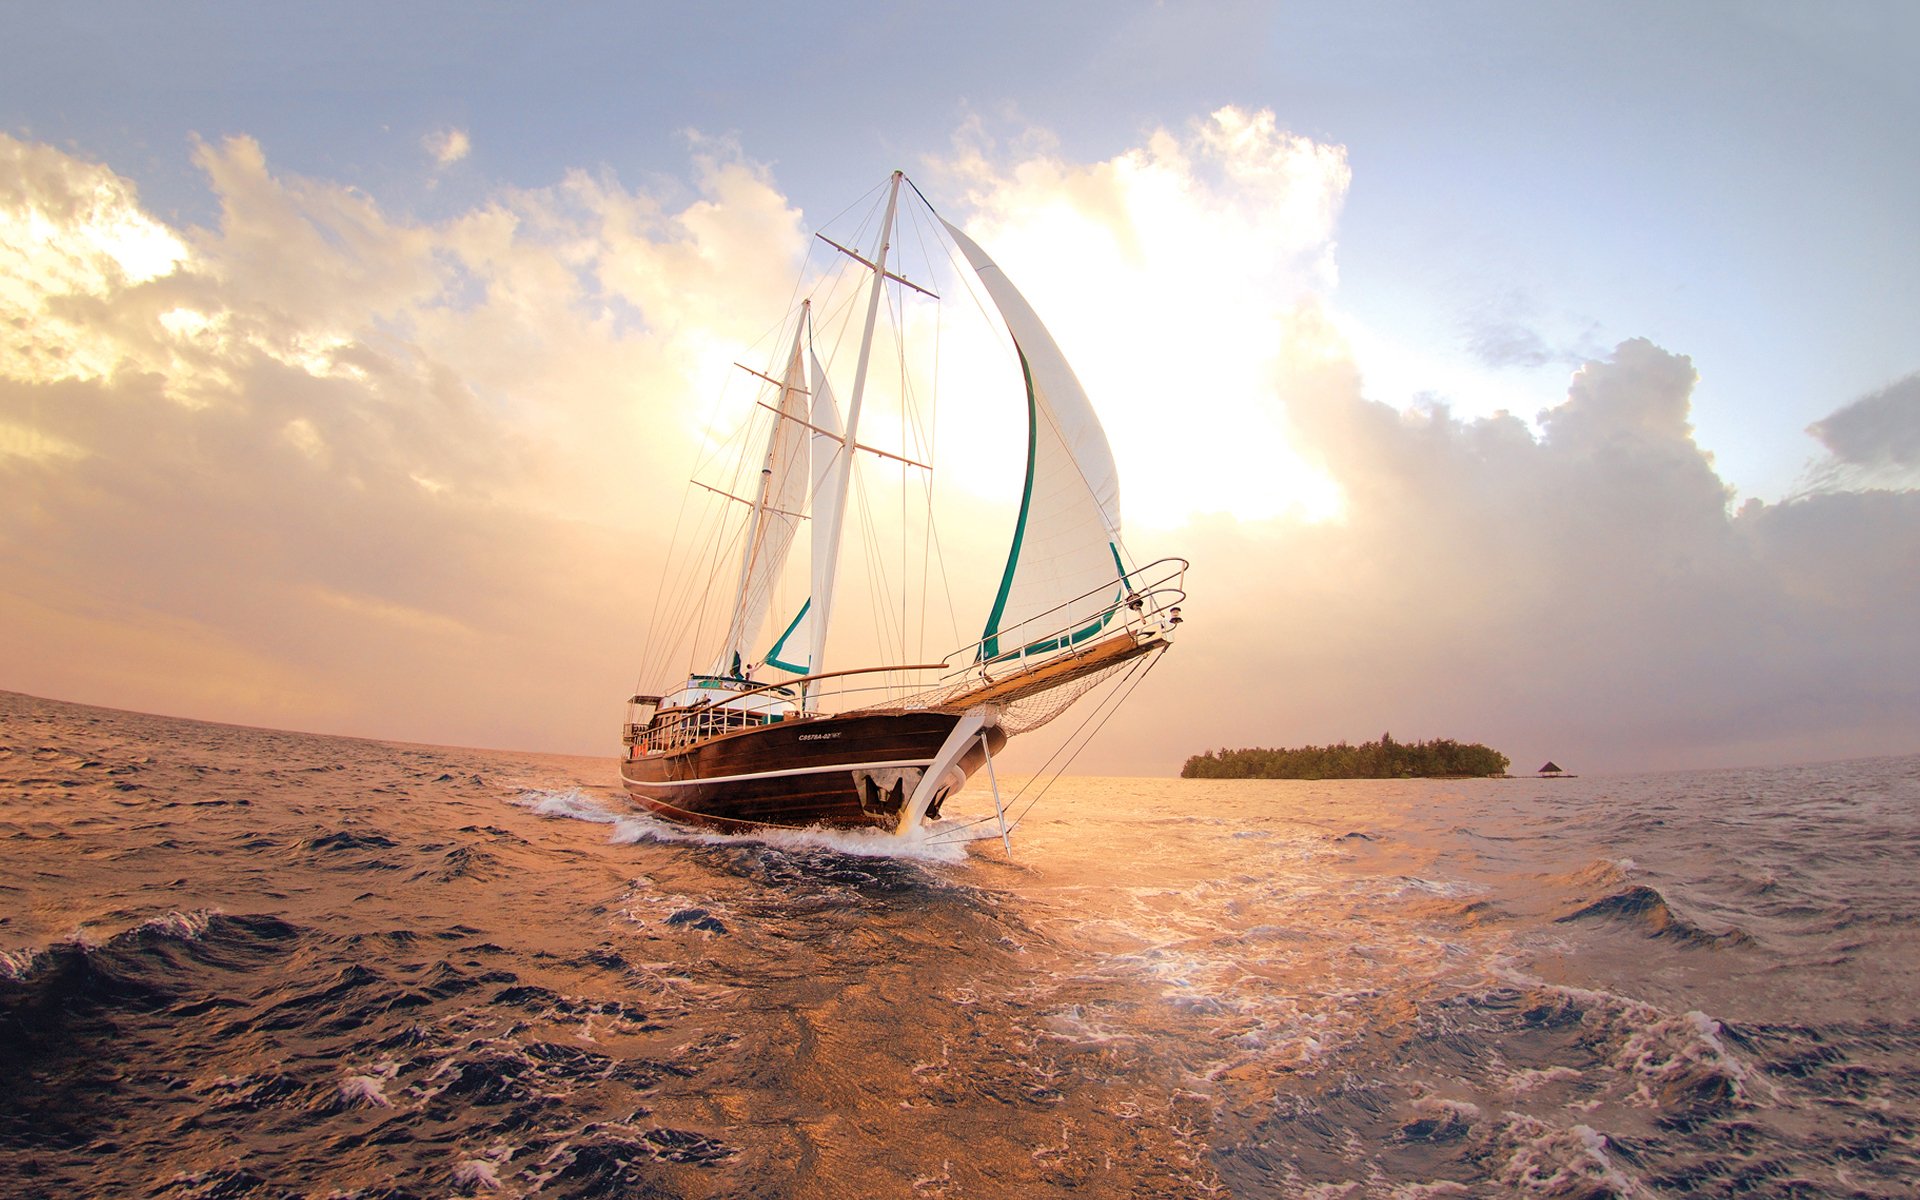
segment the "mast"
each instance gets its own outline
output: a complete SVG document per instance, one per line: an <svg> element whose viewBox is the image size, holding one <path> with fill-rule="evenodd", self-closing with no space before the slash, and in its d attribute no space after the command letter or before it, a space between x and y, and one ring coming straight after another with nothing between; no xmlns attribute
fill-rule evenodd
<svg viewBox="0 0 1920 1200"><path fill-rule="evenodd" d="M828 632L852 463L881 295L887 278L886 265L897 207L898 193L903 174L897 170L891 175L885 215L880 227L880 243L873 267L873 277L853 385L831 486L834 499L834 518L826 532L826 543L821 586L812 597L815 608L809 669L816 675L825 669L824 649Z"/></svg>

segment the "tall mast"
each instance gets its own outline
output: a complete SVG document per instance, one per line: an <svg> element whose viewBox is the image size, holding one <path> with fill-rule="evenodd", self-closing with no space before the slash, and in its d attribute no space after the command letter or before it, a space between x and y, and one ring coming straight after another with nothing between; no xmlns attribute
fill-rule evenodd
<svg viewBox="0 0 1920 1200"><path fill-rule="evenodd" d="M898 191L904 174L897 170L891 176L885 213L880 229L880 241L873 268L873 278L858 359L832 487L835 500L835 519L827 535L823 583L812 598L815 605L809 670L817 675L825 669L825 650L854 451L880 301L887 276L886 265L897 207Z"/></svg>

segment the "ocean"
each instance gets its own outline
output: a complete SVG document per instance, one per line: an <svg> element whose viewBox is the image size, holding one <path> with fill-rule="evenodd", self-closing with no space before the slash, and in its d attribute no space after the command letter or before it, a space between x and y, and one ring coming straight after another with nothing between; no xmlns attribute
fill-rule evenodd
<svg viewBox="0 0 1920 1200"><path fill-rule="evenodd" d="M0 695L0 1196L220 1197L1909 1197L1920 1181L1920 756L1762 769L1534 780L1292 782L1069 778L1021 793L1011 855L965 822L992 812L980 783L948 807L951 822L910 847L856 834L702 837L634 814L619 796L613 761L451 749L221 726Z"/></svg>

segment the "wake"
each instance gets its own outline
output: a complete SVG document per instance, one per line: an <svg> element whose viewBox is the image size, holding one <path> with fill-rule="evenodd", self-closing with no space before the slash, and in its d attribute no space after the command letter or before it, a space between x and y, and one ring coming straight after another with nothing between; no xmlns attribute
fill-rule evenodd
<svg viewBox="0 0 1920 1200"><path fill-rule="evenodd" d="M903 835L874 830L855 830L814 827L799 829L765 829L742 833L719 833L677 825L643 813L614 811L576 787L560 791L528 789L508 801L543 817L576 820L613 827L608 840L615 845L650 843L726 846L755 843L786 850L825 850L847 856L955 864L967 861L970 841L951 837L949 823L935 822Z"/></svg>

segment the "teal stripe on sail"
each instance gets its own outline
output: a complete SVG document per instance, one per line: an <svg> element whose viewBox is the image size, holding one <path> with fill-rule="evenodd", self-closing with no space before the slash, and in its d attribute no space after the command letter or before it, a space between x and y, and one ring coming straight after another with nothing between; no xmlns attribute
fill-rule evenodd
<svg viewBox="0 0 1920 1200"><path fill-rule="evenodd" d="M791 664L780 659L786 643L805 619L811 607L811 597L803 605L792 621L769 650L764 660L766 665L800 675L807 675L809 671L808 667Z"/></svg>
<svg viewBox="0 0 1920 1200"><path fill-rule="evenodd" d="M1038 428L1038 403L1027 358L1016 342L1015 347L1020 360L1029 403L1029 442L1024 489L1020 510L1009 554L996 600L987 622L977 660L990 660L998 656L999 630L1016 572L1031 507L1036 473Z"/></svg>
<svg viewBox="0 0 1920 1200"><path fill-rule="evenodd" d="M1100 633L1111 621L1113 613L1109 610L1084 627L1069 634L1036 642L998 656L989 661L1001 661L1019 658L1023 656L1043 654L1077 645Z"/></svg>

